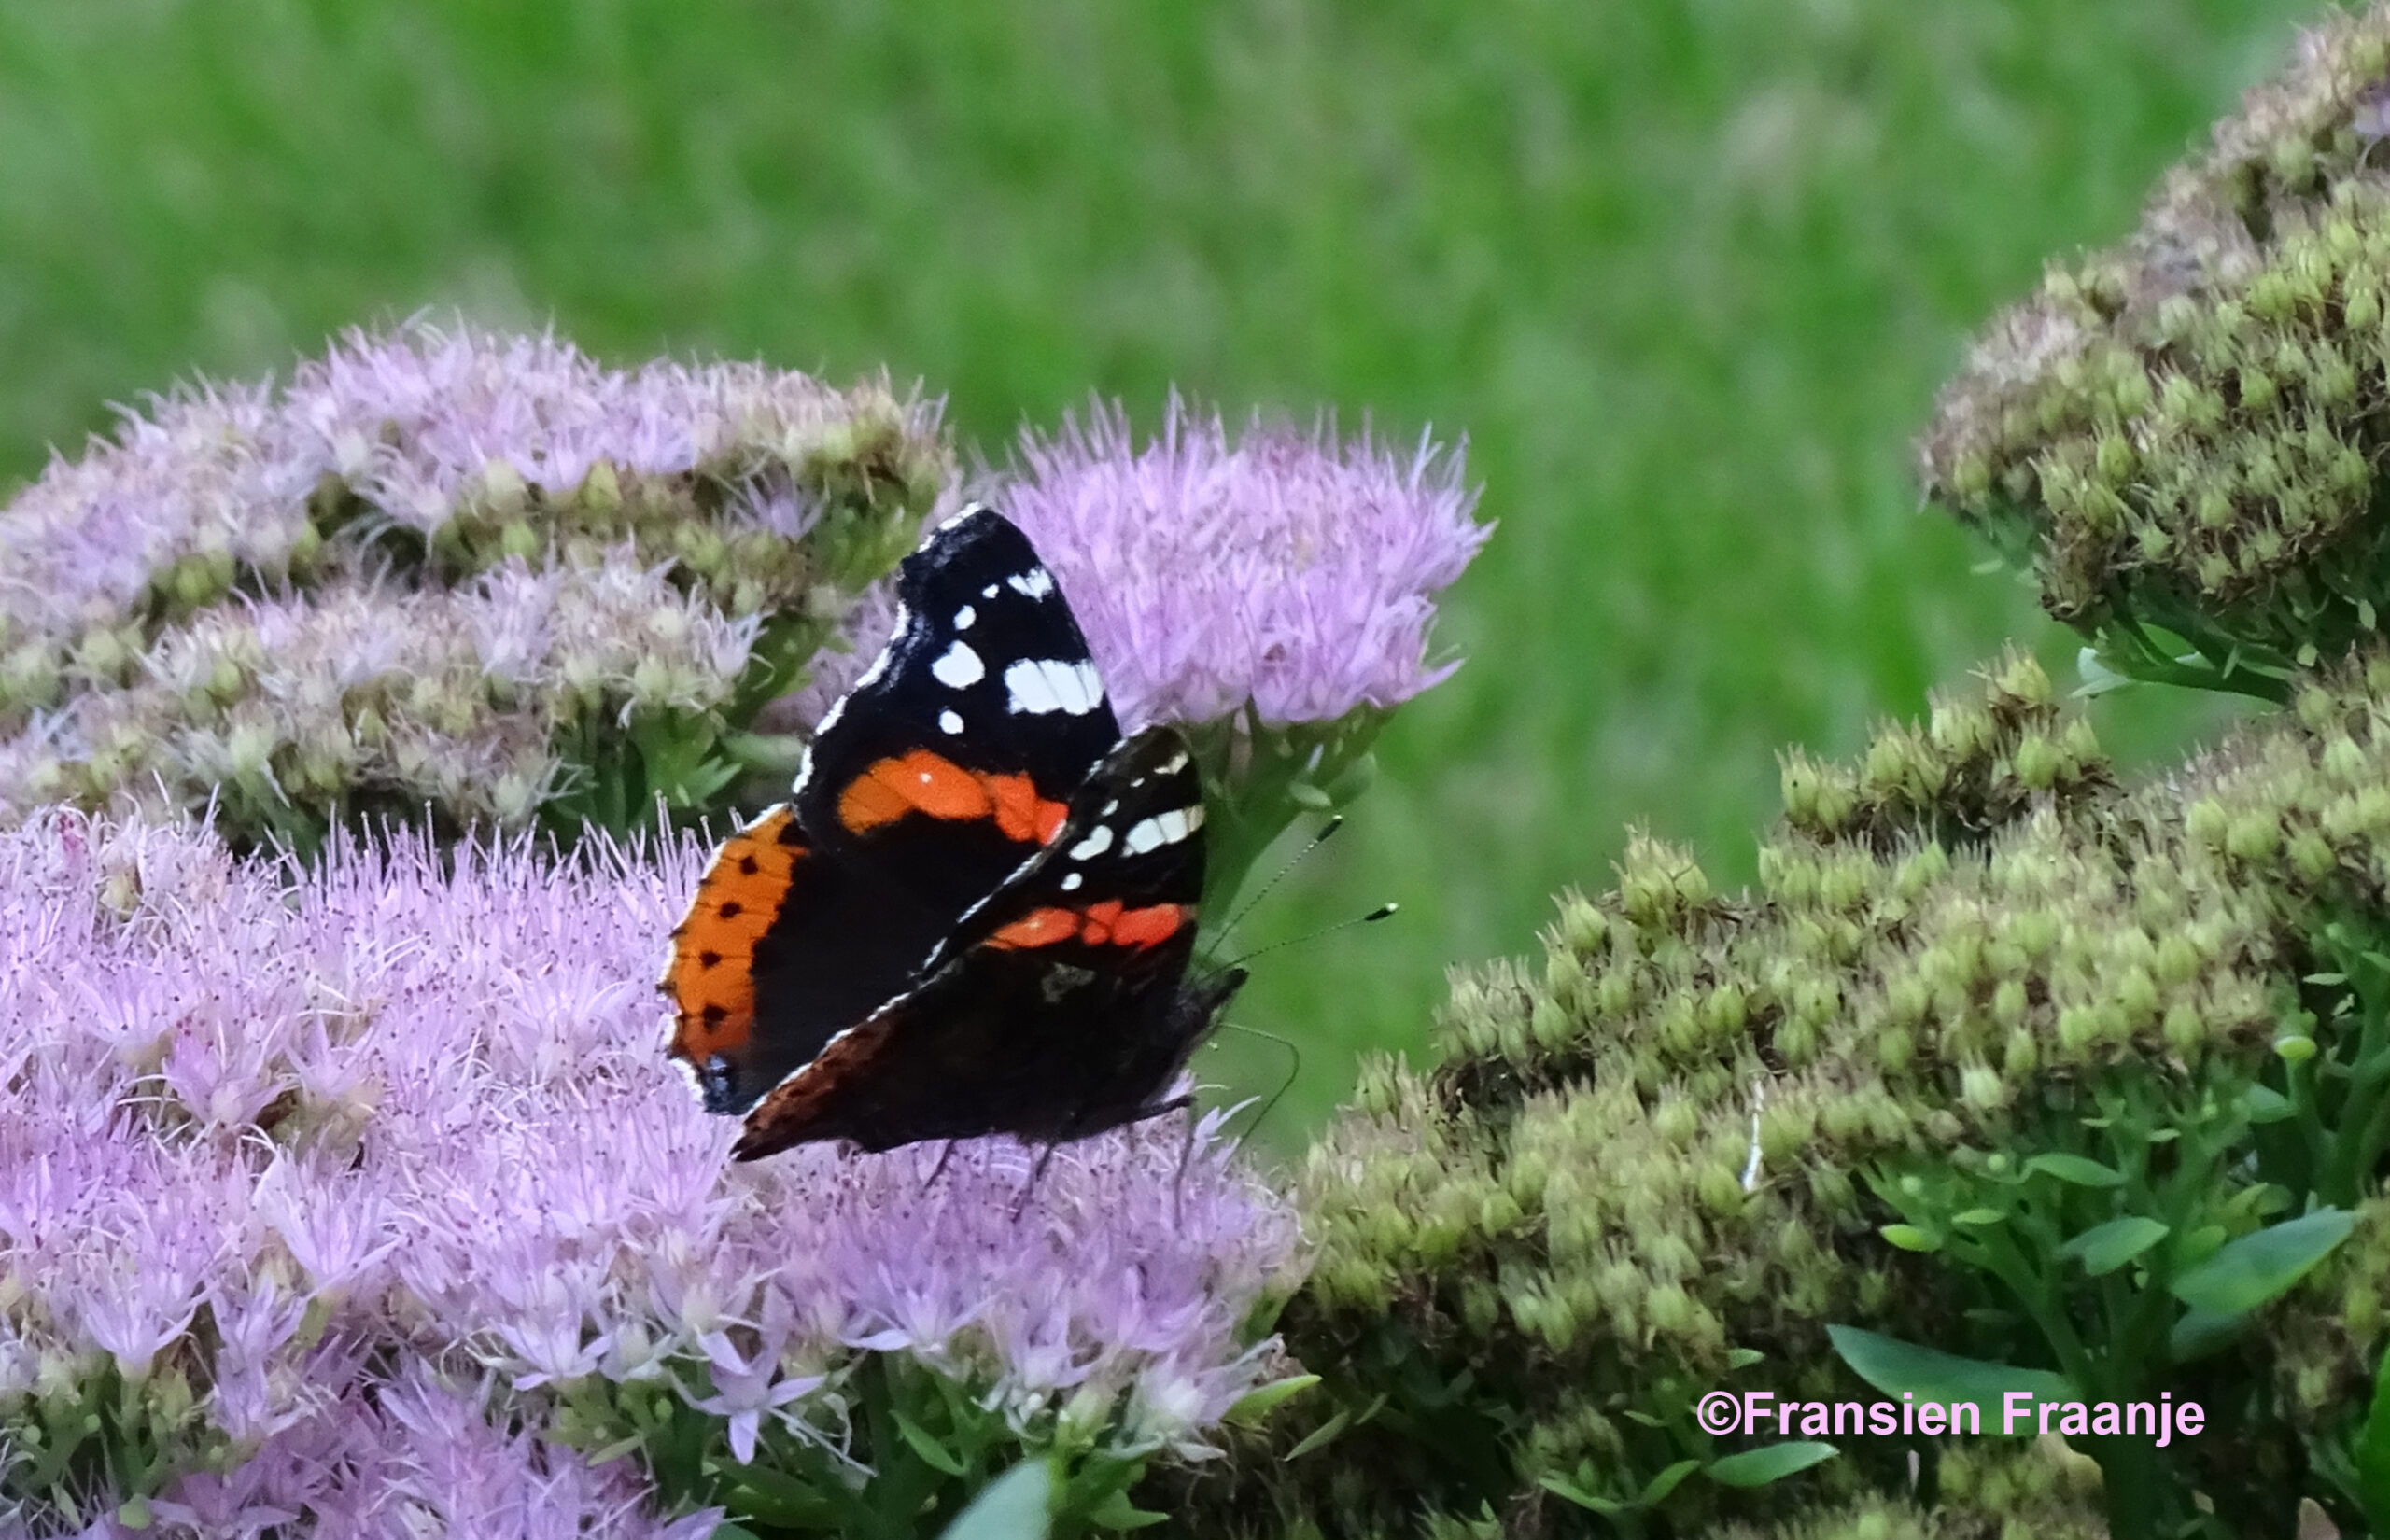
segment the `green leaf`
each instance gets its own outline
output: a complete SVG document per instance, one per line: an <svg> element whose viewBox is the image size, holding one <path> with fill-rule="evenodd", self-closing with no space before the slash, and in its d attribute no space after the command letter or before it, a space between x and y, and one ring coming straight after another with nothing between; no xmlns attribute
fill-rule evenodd
<svg viewBox="0 0 2390 1540"><path fill-rule="evenodd" d="M944 1532L944 1540L1045 1540L1050 1532L1054 1477L1047 1461L1032 1459L1019 1464L984 1488Z"/></svg>
<svg viewBox="0 0 2390 1540"><path fill-rule="evenodd" d="M1228 1421L1249 1426L1259 1422L1267 1414L1290 1397L1318 1383L1319 1376L1313 1374L1300 1374L1258 1387L1237 1401L1225 1414Z"/></svg>
<svg viewBox="0 0 2390 1540"><path fill-rule="evenodd" d="M1816 1441L1793 1440L1758 1447L1710 1462L1704 1469L1709 1478L1726 1486L1748 1489L1764 1486L1837 1456L1838 1452L1835 1446Z"/></svg>
<svg viewBox="0 0 2390 1540"><path fill-rule="evenodd" d="M2355 1214L2348 1210L2326 1209L2251 1233L2227 1244L2208 1260L2172 1280L2171 1291L2186 1304L2225 1315L2243 1313L2260 1308L2284 1295L2345 1239L2355 1225Z"/></svg>
<svg viewBox="0 0 2390 1540"><path fill-rule="evenodd" d="M1342 1434L1352 1421L1350 1408L1340 1408L1324 1423L1303 1438L1283 1457L1284 1461L1290 1462L1314 1451L1329 1443Z"/></svg>
<svg viewBox="0 0 2390 1540"><path fill-rule="evenodd" d="M2210 1355L2233 1343L2247 1322L2246 1313L2221 1313L2194 1308L2186 1311L2170 1331L2168 1349L2170 1359L2176 1365L2188 1364Z"/></svg>
<svg viewBox="0 0 2390 1540"><path fill-rule="evenodd" d="M1766 1355L1761 1351L1745 1347L1738 1347L1729 1351L1728 1363L1730 1369L1739 1370L1764 1361Z"/></svg>
<svg viewBox="0 0 2390 1540"><path fill-rule="evenodd" d="M2104 1276L2134 1259L2171 1233L2171 1226L2147 1216L2124 1216L2105 1223L2074 1236L2060 1248L2060 1256L2079 1258L2091 1277Z"/></svg>
<svg viewBox="0 0 2390 1540"><path fill-rule="evenodd" d="M817 1528L836 1522L839 1510L830 1498L809 1483L767 1465L754 1464L737 1467L735 1479L726 1494L726 1505L751 1519L780 1527Z"/></svg>
<svg viewBox="0 0 2390 1540"><path fill-rule="evenodd" d="M1624 1505L1614 1500L1598 1497L1560 1477L1546 1476L1539 1479L1539 1485L1574 1505L1606 1516L1619 1514Z"/></svg>
<svg viewBox="0 0 2390 1540"><path fill-rule="evenodd" d="M1941 1238L1917 1226L1902 1224L1883 1225L1878 1232L1886 1241L1904 1250L1919 1253L1931 1253L1939 1250L1942 1244Z"/></svg>
<svg viewBox="0 0 2390 1540"><path fill-rule="evenodd" d="M1638 1505L1648 1508L1654 1506L1666 1499L1684 1479L1701 1467L1701 1461L1687 1459L1668 1466L1653 1477L1638 1498Z"/></svg>
<svg viewBox="0 0 2390 1540"><path fill-rule="evenodd" d="M2006 1217L2001 1211L1988 1208L1976 1208L1961 1212L1954 1217L1954 1223L1973 1227L1981 1227L2002 1223Z"/></svg>
<svg viewBox="0 0 2390 1540"><path fill-rule="evenodd" d="M1166 1521L1168 1515L1136 1507L1122 1490L1115 1489L1088 1516L1088 1521L1100 1528L1116 1531L1129 1531L1145 1528Z"/></svg>
<svg viewBox="0 0 2390 1540"><path fill-rule="evenodd" d="M905 1443L925 1463L947 1476L959 1477L964 1475L967 1468L963 1461L942 1446L938 1440L900 1410L893 1410L893 1416L898 1431Z"/></svg>
<svg viewBox="0 0 2390 1540"><path fill-rule="evenodd" d="M1364 752L1334 777L1325 789L1334 805L1340 807L1349 805L1371 788L1376 777L1377 763L1373 752Z"/></svg>
<svg viewBox="0 0 2390 1540"><path fill-rule="evenodd" d="M2369 1411L2352 1449L2357 1482L2357 1494L2371 1529L2376 1535L2390 1534L2390 1352L2386 1352L2377 1373Z"/></svg>
<svg viewBox="0 0 2390 1540"><path fill-rule="evenodd" d="M2025 1392L2038 1400L2071 1401L2082 1398L2063 1377L2047 1371L1960 1357L1855 1327L1830 1324L1827 1331L1838 1354L1863 1379L1893 1396L1914 1392L1918 1400L1946 1403L1974 1402L1986 1430L2003 1425L1998 1420L2005 1394Z"/></svg>
<svg viewBox="0 0 2390 1540"><path fill-rule="evenodd" d="M2121 1173L2099 1162L2081 1155L2052 1152L2034 1156L2026 1164L2029 1170L2042 1172L2062 1182L2080 1186L2104 1188L2121 1185L2125 1180Z"/></svg>

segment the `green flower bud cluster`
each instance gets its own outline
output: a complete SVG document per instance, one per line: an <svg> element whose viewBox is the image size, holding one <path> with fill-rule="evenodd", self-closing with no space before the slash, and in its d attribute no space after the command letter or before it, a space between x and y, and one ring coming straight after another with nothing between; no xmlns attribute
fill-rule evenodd
<svg viewBox="0 0 2390 1540"><path fill-rule="evenodd" d="M1923 1234L1909 1247L1876 1183L1889 1171L1935 1168L1998 1180L2022 1152L2061 1147L2102 1097L2195 1108L2284 1082L2291 1036L2329 1058L2347 1036L2315 939L2326 915L2390 903L2390 653L2313 676L2295 705L2162 781L2118 786L2086 725L2063 712L2037 667L2014 656L1989 668L1976 696L1939 701L1928 724L1889 727L1854 765L1789 769L1786 824L1761 851L1757 889L1722 895L1691 856L1639 835L1630 840L1609 894L1563 894L1539 964L1507 960L1458 974L1436 1030L1445 1062L1430 1074L1385 1062L1364 1070L1353 1109L1313 1152L1303 1190L1317 1261L1281 1323L1295 1354L1332 1388L1274 1426L1270 1459L1239 1462L1282 1512L1332 1513L1362 1533L1405 1509L1543 1511L1554 1484L1622 1502L1690 1453L1666 1422L1672 1385L1848 1396L1824 1326L1861 1324L1909 1341L1961 1344L1968 1295ZM1765 1505L1694 1478L1665 1499L1670 1525L1718 1523L1824 1495L1841 1460L1785 1482ZM2228 1161L2214 1201L2250 1228L2289 1198ZM2374 1343L2318 1338L2331 1370L2309 1391L2339 1407ZM2074 1494L1986 1476L1983 1509L2006 1518ZM1287 1449L1335 1423L1332 1453L1284 1463Z"/></svg>
<svg viewBox="0 0 2390 1540"><path fill-rule="evenodd" d="M1856 767L1837 766L1795 750L1785 755L1781 777L1786 823L1821 844L1861 841L1878 850L1930 840L1953 848L1977 842L2037 808L2072 804L2114 785L2111 767L2088 722L2060 717L2054 684L2033 658L2013 651L1981 674L1981 695L1937 697L1924 725L1886 724Z"/></svg>
<svg viewBox="0 0 2390 1540"><path fill-rule="evenodd" d="M2104 1540L2109 1531L2101 1509L2102 1477L2096 1463L2056 1440L1949 1440L1942 1446L1937 1464L1939 1510L1935 1516L1950 1533L1996 1536L2001 1540Z"/></svg>
<svg viewBox="0 0 2390 1540"><path fill-rule="evenodd" d="M1911 1504L1867 1496L1848 1504L1815 1509L1799 1516L1766 1524L1735 1523L1716 1532L1725 1540L1941 1540L1953 1533L1948 1525Z"/></svg>
<svg viewBox="0 0 2390 1540"><path fill-rule="evenodd" d="M762 721L850 623L854 604L907 550L952 470L934 409L869 382L845 392L757 364L607 371L555 339L508 339L411 326L386 339L354 335L284 387L186 391L159 400L80 460L59 462L0 513L0 561L19 579L0 617L0 821L50 802L151 813L208 809L233 842L314 842L339 822L389 816L438 828L647 826L659 798L683 818L728 806L750 774L784 775L794 741L768 736L809 727L803 702Z"/></svg>
<svg viewBox="0 0 2390 1540"><path fill-rule="evenodd" d="M1874 1494L1767 1524L1736 1523L1716 1532L1725 1540L2106 1540L2108 1530L2097 1508L2095 1467L2092 1496L2070 1494L2054 1476L2060 1459L2029 1444L2014 1453L1987 1447L1949 1446L1940 1466L1943 1476L1935 1507L1929 1511L1904 1501Z"/></svg>
<svg viewBox="0 0 2390 1540"><path fill-rule="evenodd" d="M1918 448L1930 496L2036 570L2048 611L2094 637L2116 672L2270 693L2267 679L2371 634L2390 595L2390 552L2370 511L2390 392L2390 168L2377 163L2371 101L2390 74L2390 6L2320 25L2283 76L2251 92L2239 115L2218 125L2212 147L2167 174L2137 231L2119 245L2052 268L2041 290L1996 319L1946 392ZM2150 626L2187 640L2196 651L2185 657Z"/></svg>
<svg viewBox="0 0 2390 1540"><path fill-rule="evenodd" d="M47 784L52 794L90 805L131 804L155 812L216 804L218 818L232 829L301 835L323 811L418 818L428 805L442 826L520 827L567 789L573 770L557 749L630 720L701 722L735 708L758 625L727 617L623 547L534 573L520 559L466 589L405 594L387 586L328 586L302 602L214 608L161 628L137 676L112 690L91 692L75 719L89 753L29 764L0 748L0 784Z"/></svg>
<svg viewBox="0 0 2390 1540"><path fill-rule="evenodd" d="M2290 1421L2305 1435L2348 1444L2361 1432L2385 1350L2390 1350L2390 1319L2385 1319L2385 1290L2390 1290L2390 1198L2377 1195L2358 1207L2356 1225L2347 1240L2291 1295L2269 1341L2276 1398Z"/></svg>

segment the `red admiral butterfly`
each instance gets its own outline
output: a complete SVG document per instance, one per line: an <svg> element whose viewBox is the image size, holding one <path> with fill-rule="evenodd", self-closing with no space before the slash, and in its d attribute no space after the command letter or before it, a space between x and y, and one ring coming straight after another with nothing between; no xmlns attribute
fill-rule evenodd
<svg viewBox="0 0 2390 1540"><path fill-rule="evenodd" d="M659 985L674 1002L666 1048L687 1069L708 1111L746 1116L734 1156L752 1160L805 1141L842 1138L873 1152L921 1141L1005 1133L1048 1144L1077 1139L1181 1106L1163 1095L1244 975L1240 969L1188 980L1204 872L1201 782L1183 736L1165 725L1123 738L1071 609L1021 531L994 511L975 506L941 526L899 567L897 630L871 668L821 721L788 803L768 809L721 847L700 882Z"/></svg>

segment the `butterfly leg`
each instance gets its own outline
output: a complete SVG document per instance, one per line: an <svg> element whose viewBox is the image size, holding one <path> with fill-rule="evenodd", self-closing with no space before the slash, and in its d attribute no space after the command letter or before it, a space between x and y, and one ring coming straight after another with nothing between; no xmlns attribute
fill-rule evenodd
<svg viewBox="0 0 2390 1540"><path fill-rule="evenodd" d="M1184 1201L1186 1174L1193 1155L1199 1120L1190 1114L1187 1121L1182 1147L1174 1180L1174 1225L1183 1235L1185 1227ZM1192 1097L1179 1099L1174 1105L1182 1108L1191 1106Z"/></svg>
<svg viewBox="0 0 2390 1540"><path fill-rule="evenodd" d="M1016 1202L1013 1217L1017 1224L1023 1216L1035 1191L1046 1171L1061 1147L1060 1141L1046 1145L1032 1169L1029 1179Z"/></svg>
<svg viewBox="0 0 2390 1540"><path fill-rule="evenodd" d="M937 1160L921 1190L922 1196L926 1196L935 1186L947 1169L959 1141L951 1139L946 1141Z"/></svg>

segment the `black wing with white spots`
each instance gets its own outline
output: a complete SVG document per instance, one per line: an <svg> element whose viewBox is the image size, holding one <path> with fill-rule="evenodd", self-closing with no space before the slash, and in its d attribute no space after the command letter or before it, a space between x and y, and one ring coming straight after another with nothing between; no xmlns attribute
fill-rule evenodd
<svg viewBox="0 0 2390 1540"><path fill-rule="evenodd" d="M1172 1082L1244 976L1238 969L1188 981L1205 868L1201 781L1180 735L1156 727L1119 746L1074 798L1064 825L1044 849L963 919L924 969L924 982L834 1043L756 1107L735 1154L750 1160L798 1142L840 1137L875 1150L932 1139L1006 1133L1035 1141L1074 1140L1162 1112Z"/></svg>
<svg viewBox="0 0 2390 1540"><path fill-rule="evenodd" d="M794 791L798 820L820 847L882 868L950 916L986 896L1052 833L1069 799L1121 735L1078 624L1054 577L1016 525L991 509L976 505L939 526L899 567L897 628L879 659L818 727Z"/></svg>

